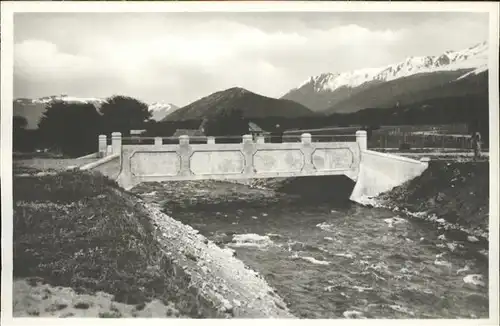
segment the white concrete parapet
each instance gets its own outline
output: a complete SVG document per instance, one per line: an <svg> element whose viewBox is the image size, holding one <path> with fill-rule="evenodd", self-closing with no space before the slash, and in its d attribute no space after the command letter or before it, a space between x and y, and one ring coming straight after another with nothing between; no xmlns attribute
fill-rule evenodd
<svg viewBox="0 0 500 326"><path fill-rule="evenodd" d="M98 140L98 151L99 157L105 157L107 153L107 139L106 135L99 135Z"/></svg>
<svg viewBox="0 0 500 326"><path fill-rule="evenodd" d="M360 150L366 150L367 148L367 132L363 130L358 130L356 133L356 141L358 144L360 148Z"/></svg>
<svg viewBox="0 0 500 326"><path fill-rule="evenodd" d="M179 144L182 145L188 145L189 143L189 136L187 135L183 135L179 136Z"/></svg>
<svg viewBox="0 0 500 326"><path fill-rule="evenodd" d="M112 153L115 154L120 154L122 149L122 136L120 132L113 132L111 136L112 140Z"/></svg>
<svg viewBox="0 0 500 326"><path fill-rule="evenodd" d="M430 162L430 158L428 157L422 157L420 160L420 162L428 164Z"/></svg>
<svg viewBox="0 0 500 326"><path fill-rule="evenodd" d="M253 139L252 135L246 134L244 136L243 134L242 141L244 143L253 143Z"/></svg>
<svg viewBox="0 0 500 326"><path fill-rule="evenodd" d="M310 133L303 133L301 136L301 142L304 144L310 144L312 141L312 137Z"/></svg>

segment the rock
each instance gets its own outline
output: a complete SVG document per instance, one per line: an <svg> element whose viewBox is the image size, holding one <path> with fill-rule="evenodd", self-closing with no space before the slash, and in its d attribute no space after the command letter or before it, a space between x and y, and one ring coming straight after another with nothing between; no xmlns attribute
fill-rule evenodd
<svg viewBox="0 0 500 326"><path fill-rule="evenodd" d="M477 237L473 236L468 236L467 239L468 241L474 243L479 241L479 239Z"/></svg>
<svg viewBox="0 0 500 326"><path fill-rule="evenodd" d="M457 246L457 244L453 243L448 243L446 244L450 251L453 251L451 252L455 251L455 250Z"/></svg>
<svg viewBox="0 0 500 326"><path fill-rule="evenodd" d="M285 307L281 302L275 301L275 305L279 308L283 310L285 310Z"/></svg>
<svg viewBox="0 0 500 326"><path fill-rule="evenodd" d="M464 277L463 280L465 283L470 284L481 286L485 287L485 283L483 281L483 276L479 274L471 274Z"/></svg>
<svg viewBox="0 0 500 326"><path fill-rule="evenodd" d="M445 198L445 194L441 192L439 192L436 198L436 201L439 202L443 201Z"/></svg>
<svg viewBox="0 0 500 326"><path fill-rule="evenodd" d="M357 319L364 318L362 313L358 311L353 310L351 311L344 311L343 314L344 318L353 319Z"/></svg>
<svg viewBox="0 0 500 326"><path fill-rule="evenodd" d="M234 308L233 307L230 302L226 299L222 299L222 310L227 313L232 313Z"/></svg>

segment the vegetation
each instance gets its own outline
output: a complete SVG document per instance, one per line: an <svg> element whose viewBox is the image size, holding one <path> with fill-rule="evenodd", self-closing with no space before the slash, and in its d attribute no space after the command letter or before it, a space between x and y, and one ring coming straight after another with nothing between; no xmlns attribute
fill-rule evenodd
<svg viewBox="0 0 500 326"><path fill-rule="evenodd" d="M461 162L431 161L429 167L421 176L402 185L381 196L381 199L402 209L407 209L412 212L420 212L424 211L428 214L434 214L451 223L455 223L470 229L479 229L487 232L489 223L489 216L488 212L489 200L489 162L485 161L479 162Z"/></svg>
<svg viewBox="0 0 500 326"><path fill-rule="evenodd" d="M97 150L97 144L96 140L99 133L99 126L98 124L100 117L93 104L79 103L68 103L61 101L57 101L52 103L48 106L39 123L39 127L40 145L44 147L58 150L70 156L78 156L79 154L92 152Z"/></svg>
<svg viewBox="0 0 500 326"><path fill-rule="evenodd" d="M28 122L26 118L21 116L13 116L13 147L14 151L32 151L34 148L33 143L34 135L37 133L31 130L27 130Z"/></svg>
<svg viewBox="0 0 500 326"><path fill-rule="evenodd" d="M248 133L248 120L244 118L242 110L238 109L229 109L225 110L220 110L216 117L210 117L202 122L202 127L204 131L207 136L224 136L237 135L239 136Z"/></svg>
<svg viewBox="0 0 500 326"><path fill-rule="evenodd" d="M97 151L97 139L99 134L110 134L115 131L119 131L125 136L129 135L131 129L141 129L147 124L151 116L146 104L133 98L122 96L114 96L103 102L99 113L94 104L90 103L73 103L62 101L55 101L48 104L38 124L38 130L26 130L27 123L25 118L18 116L14 118L14 149L20 151L32 151L36 148L46 148L60 152L67 156L74 157Z"/></svg>
<svg viewBox="0 0 500 326"><path fill-rule="evenodd" d="M201 304L195 294L190 292L189 287L190 278L174 265L163 253L155 238L155 230L145 210L132 195L125 193L118 189L116 184L102 175L76 171L72 171L50 176L16 178L14 184L14 246L13 272L15 278L33 278L53 286L71 287L78 293L91 294L101 291L114 295L114 301L129 304L140 305L156 299L166 302L173 302L182 314L194 317L199 317Z"/></svg>
<svg viewBox="0 0 500 326"><path fill-rule="evenodd" d="M135 129L141 129L147 121L151 118L151 114L148 110L148 105L134 98L123 96L113 96L104 102L100 109L102 116L101 122L102 126L102 130L104 133L109 135L113 132L121 132L123 136L130 136L130 130Z"/></svg>
<svg viewBox="0 0 500 326"><path fill-rule="evenodd" d="M278 99L262 96L241 88L235 87L209 95L175 111L167 116L163 121L201 120L208 118L216 119L232 110L239 109L243 117L247 119L280 117L287 118L298 118L312 116L315 114L304 106L298 103L288 100Z"/></svg>

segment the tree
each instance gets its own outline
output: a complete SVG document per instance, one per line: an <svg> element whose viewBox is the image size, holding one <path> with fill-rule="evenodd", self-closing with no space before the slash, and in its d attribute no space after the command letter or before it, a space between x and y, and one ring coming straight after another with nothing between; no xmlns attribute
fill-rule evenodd
<svg viewBox="0 0 500 326"><path fill-rule="evenodd" d="M203 126L206 136L240 136L244 134L248 133L248 121L244 118L243 113L240 109L227 109L218 111L216 115L206 118L203 122Z"/></svg>
<svg viewBox="0 0 500 326"><path fill-rule="evenodd" d="M26 118L21 116L14 116L13 119L13 129L14 131L27 129L26 128L28 123Z"/></svg>
<svg viewBox="0 0 500 326"><path fill-rule="evenodd" d="M109 135L113 132L121 132L123 136L130 136L130 129L142 129L151 117L151 113L149 112L147 104L133 98L124 96L113 96L104 102L100 109L102 117L101 131Z"/></svg>
<svg viewBox="0 0 500 326"><path fill-rule="evenodd" d="M13 119L13 149L15 150L19 150L23 151L23 150L27 149L27 134L26 129L28 122L27 124L27 119L21 116L14 116Z"/></svg>
<svg viewBox="0 0 500 326"><path fill-rule="evenodd" d="M57 101L49 104L39 122L39 132L41 140L46 147L59 149L64 154L71 156L77 156L97 151L97 147L99 131L100 116L93 104L81 103L69 103L61 101Z"/></svg>

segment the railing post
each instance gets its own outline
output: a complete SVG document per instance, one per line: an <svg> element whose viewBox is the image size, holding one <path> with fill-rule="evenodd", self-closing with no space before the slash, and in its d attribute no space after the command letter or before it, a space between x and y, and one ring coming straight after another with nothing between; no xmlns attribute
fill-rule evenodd
<svg viewBox="0 0 500 326"><path fill-rule="evenodd" d="M367 132L363 130L358 130L356 133L356 142L358 143L360 150L366 150L367 148Z"/></svg>
<svg viewBox="0 0 500 326"><path fill-rule="evenodd" d="M98 147L99 157L105 157L107 153L107 139L106 135L99 135L98 140Z"/></svg>
<svg viewBox="0 0 500 326"><path fill-rule="evenodd" d="M314 172L315 169L313 163L313 154L312 141L312 137L310 133L302 133L301 136L302 152L304 156L304 163L303 172L307 173Z"/></svg>
<svg viewBox="0 0 500 326"><path fill-rule="evenodd" d="M215 137L211 136L208 136L207 139L207 144L215 144Z"/></svg>
<svg viewBox="0 0 500 326"><path fill-rule="evenodd" d="M246 144L247 143L251 143L253 142L252 135L246 134L242 136L242 143Z"/></svg>
<svg viewBox="0 0 500 326"><path fill-rule="evenodd" d="M246 134L242 136L242 144L245 164L243 174L250 175L254 174L254 161L253 163L254 155L254 144L252 135Z"/></svg>
<svg viewBox="0 0 500 326"><path fill-rule="evenodd" d="M120 132L113 132L111 136L112 138L112 153L115 154L121 154L122 146L122 136Z"/></svg>
<svg viewBox="0 0 500 326"><path fill-rule="evenodd" d="M179 144L180 166L180 175L183 176L188 176L191 174L190 165L190 159L191 151L190 146L189 144L190 140L188 135L182 135L180 136L179 137Z"/></svg>
<svg viewBox="0 0 500 326"><path fill-rule="evenodd" d="M187 135L183 135L179 137L179 144L182 145L189 145L189 136Z"/></svg>
<svg viewBox="0 0 500 326"><path fill-rule="evenodd" d="M163 141L162 137L155 137L154 140L154 145L157 146L163 145Z"/></svg>
<svg viewBox="0 0 500 326"><path fill-rule="evenodd" d="M310 144L312 141L312 137L310 133L303 133L301 136L301 142L304 144Z"/></svg>
<svg viewBox="0 0 500 326"><path fill-rule="evenodd" d="M265 143L265 137L263 136L257 136L257 143L261 144Z"/></svg>

